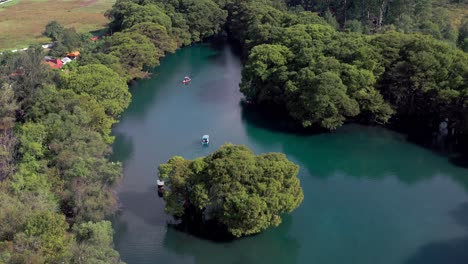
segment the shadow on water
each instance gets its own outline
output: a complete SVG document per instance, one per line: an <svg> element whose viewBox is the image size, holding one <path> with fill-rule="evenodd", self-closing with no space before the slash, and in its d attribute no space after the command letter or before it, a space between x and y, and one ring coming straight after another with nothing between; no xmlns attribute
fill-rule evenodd
<svg viewBox="0 0 468 264"><path fill-rule="evenodd" d="M287 118L278 118L278 114L265 113L253 106L242 108L242 117L245 129L250 138L265 149L271 148L272 142L276 142L281 151L297 162L314 177L330 177L338 173L357 178L380 179L390 176L397 177L400 181L410 185L429 179L441 174L448 174L468 191L468 173L466 169L454 166L447 166L447 156L426 154L431 151L419 145L407 142L405 135L390 130L385 128L353 124L346 125L334 132L321 133L313 130L304 130L287 121ZM441 172L439 168L443 168Z"/></svg>
<svg viewBox="0 0 468 264"><path fill-rule="evenodd" d="M115 138L114 142L112 146L113 151L111 156L110 159L112 161L117 161L124 162L128 160L132 155L134 151L134 147L131 138L122 133L116 133L114 129L113 131Z"/></svg>
<svg viewBox="0 0 468 264"><path fill-rule="evenodd" d="M211 49L218 51L223 51L227 48L234 55L238 58L243 54L242 49L242 48L238 43L224 39L220 38L220 39L215 40L208 43Z"/></svg>
<svg viewBox="0 0 468 264"><path fill-rule="evenodd" d="M123 192L119 193L119 197L121 205L123 210L131 212L147 224L153 226L159 226L164 225L171 218L164 213L164 203L160 202L155 202L156 199L162 199L158 197L157 190L153 187L149 187L143 192Z"/></svg>
<svg viewBox="0 0 468 264"><path fill-rule="evenodd" d="M253 104L249 104L244 101L240 102L241 107L242 105L241 112L242 120L256 127L265 129L272 132L278 132L285 133L293 135L302 136L308 136L320 134L328 132L324 130L315 128L304 128L297 123L288 116L285 111L281 109L277 109L270 107L264 107Z"/></svg>
<svg viewBox="0 0 468 264"><path fill-rule="evenodd" d="M408 264L464 264L468 263L468 233L462 237L443 241L432 242L420 248L417 253L409 258L405 263ZM468 232L468 202L463 203L451 213L452 216L456 222L467 229Z"/></svg>
<svg viewBox="0 0 468 264"><path fill-rule="evenodd" d="M233 242L235 239L235 237L228 233L227 228L223 225L215 221L207 221L203 224L197 223L192 223L188 221L183 220L178 223L168 223L168 227L178 231L186 233L198 238L214 242L220 243L224 243Z"/></svg>
<svg viewBox="0 0 468 264"><path fill-rule="evenodd" d="M223 241L226 243L212 242L214 241L200 239L192 235L169 227L163 242L164 247L177 255L194 257L196 263L226 263L233 264L276 263L297 263L297 258L300 246L299 242L294 238L288 235L293 221L290 215L283 216L283 223L279 226L275 228L270 228L262 233L257 235L245 237L228 241ZM197 246L193 246L193 243L187 243L187 240L197 239ZM208 250L211 254L206 254Z"/></svg>
<svg viewBox="0 0 468 264"><path fill-rule="evenodd" d="M465 155L459 154L460 155L455 155L449 158L450 162L455 165L460 167L467 168L468 170L468 156L466 153Z"/></svg>

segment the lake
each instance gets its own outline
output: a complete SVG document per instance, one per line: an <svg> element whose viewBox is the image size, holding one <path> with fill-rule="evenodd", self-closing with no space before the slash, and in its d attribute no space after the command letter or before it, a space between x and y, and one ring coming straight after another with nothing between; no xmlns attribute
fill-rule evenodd
<svg viewBox="0 0 468 264"><path fill-rule="evenodd" d="M339 264L348 263L371 264L425 264L438 263L449 264L468 263L468 170L455 166L445 157L407 141L405 136L383 128L354 125L346 125L335 132L314 135L287 133L264 121L262 117L242 107L240 103L242 96L238 87L241 77L241 61L229 45L215 45L203 44L184 48L164 59L159 67L155 69L151 79L140 81L132 88L132 103L122 116L121 121L115 128L114 158L124 163L124 177L118 193L123 208L114 221L116 247L124 261L130 264L159 263L221 263L232 264L269 263ZM301 167L299 175L305 198L301 206L291 214L284 216L282 224L258 235L223 243L204 240L168 227L167 222L172 218L164 213L164 201L158 197L155 187L158 165L165 162L174 154L190 159L209 154L226 142L248 145L256 154L275 151L284 153ZM202 147L201 138L205 133L210 135L210 147ZM193 80L188 86L180 82L188 74Z"/></svg>

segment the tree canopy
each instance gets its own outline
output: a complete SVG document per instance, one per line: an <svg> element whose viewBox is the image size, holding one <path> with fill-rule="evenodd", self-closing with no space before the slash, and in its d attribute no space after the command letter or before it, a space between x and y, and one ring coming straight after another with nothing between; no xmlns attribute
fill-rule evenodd
<svg viewBox="0 0 468 264"><path fill-rule="evenodd" d="M76 70L62 75L61 87L65 89L71 89L78 94L84 94L91 95L97 102L103 106L107 114L115 118L117 117L126 109L130 102L131 98L126 82L115 72L103 65L99 64L92 64L80 67Z"/></svg>
<svg viewBox="0 0 468 264"><path fill-rule="evenodd" d="M137 32L118 32L107 39L105 52L118 58L123 68L131 78L142 78L148 75L147 74L146 69L159 65L159 57L161 53L153 44L148 37Z"/></svg>
<svg viewBox="0 0 468 264"><path fill-rule="evenodd" d="M281 222L281 214L290 213L300 205L303 199L303 194L299 179L297 177L299 167L288 160L284 154L272 153L256 155L245 146L226 144L212 154L205 157L192 160L186 160L179 156L172 157L168 162L159 166L159 177L164 180L168 188L164 196L166 203L166 211L180 218L194 209L197 216L208 219L212 218L225 225L229 233L237 237L258 233L271 226L278 226Z"/></svg>

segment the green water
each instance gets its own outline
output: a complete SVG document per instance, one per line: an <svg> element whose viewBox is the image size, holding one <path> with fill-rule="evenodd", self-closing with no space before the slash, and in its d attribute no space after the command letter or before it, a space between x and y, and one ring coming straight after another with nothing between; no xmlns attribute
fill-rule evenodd
<svg viewBox="0 0 468 264"><path fill-rule="evenodd" d="M132 90L133 102L114 131L117 138L114 146L115 158L124 161L124 176L119 195L122 205L122 211L114 222L116 246L125 262L130 264L143 263L269 263L303 263L332 264L352 263L367 264L393 264L468 263L468 170L454 166L447 159L406 141L404 136L381 128L348 125L333 133L314 135L298 135L276 131L249 111L241 110L239 90L241 63L228 46L214 47L207 45L198 45L180 50L176 54L166 57L152 79L139 82ZM176 154L192 158L210 153L226 142L247 145L257 153L276 151L284 152L289 158L301 166L300 177L305 195L304 203L292 214L284 217L282 224L259 235L227 243L217 243L200 239L167 227L167 221L172 219L164 213L164 204L155 191L156 166ZM210 134L211 144L206 149L199 142L203 134ZM183 77L190 74L193 82L186 87L180 83Z"/></svg>

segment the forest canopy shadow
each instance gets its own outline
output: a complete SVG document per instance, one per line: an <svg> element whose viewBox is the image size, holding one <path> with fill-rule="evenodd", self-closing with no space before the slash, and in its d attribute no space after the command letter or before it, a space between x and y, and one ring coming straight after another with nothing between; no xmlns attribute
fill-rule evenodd
<svg viewBox="0 0 468 264"><path fill-rule="evenodd" d="M300 136L311 136L309 135L328 133L329 131L319 128L315 127L311 127L305 128L300 124L289 116L285 110L278 107L257 105L244 100L240 102L241 108L241 112L242 120L251 124L257 127L265 129L274 132L291 133Z"/></svg>

